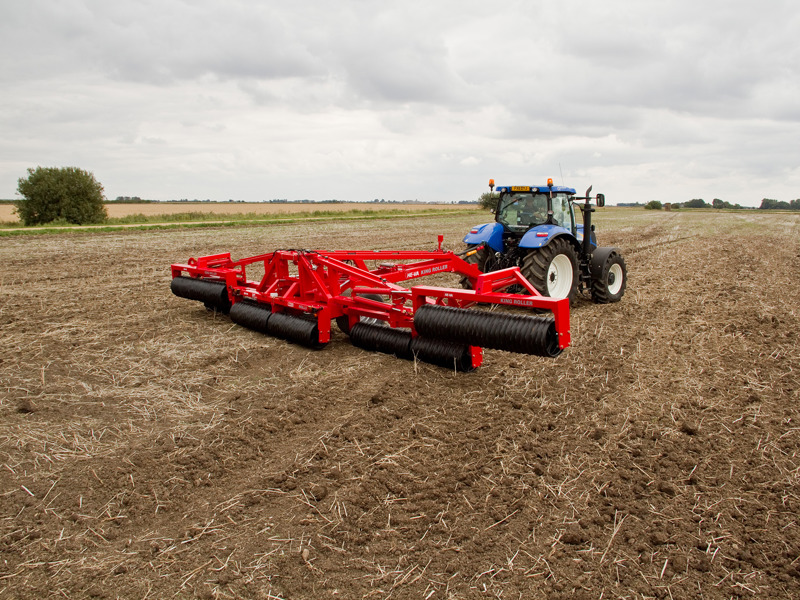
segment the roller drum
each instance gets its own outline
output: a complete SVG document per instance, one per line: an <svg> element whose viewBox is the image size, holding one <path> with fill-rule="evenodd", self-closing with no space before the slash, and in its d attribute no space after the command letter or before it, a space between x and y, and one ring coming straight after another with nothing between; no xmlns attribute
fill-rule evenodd
<svg viewBox="0 0 800 600"><path fill-rule="evenodd" d="M349 334L353 344L365 350L374 351L395 355L400 358L412 359L413 355L411 351L411 332L360 322L352 327Z"/></svg>
<svg viewBox="0 0 800 600"><path fill-rule="evenodd" d="M284 313L272 313L267 322L267 332L271 335L315 349L322 349L326 344L319 341L319 332L316 320L309 320L299 317L288 315Z"/></svg>
<svg viewBox="0 0 800 600"><path fill-rule="evenodd" d="M244 327L263 333L268 333L268 322L272 316L271 307L248 301L241 301L234 304L230 310L230 317L232 321Z"/></svg>
<svg viewBox="0 0 800 600"><path fill-rule="evenodd" d="M180 276L172 279L171 284L171 290L174 295L184 298L203 302L206 306L217 310L226 313L230 310L231 306L226 284L219 281L211 281Z"/></svg>
<svg viewBox="0 0 800 600"><path fill-rule="evenodd" d="M519 353L550 357L558 356L561 352L553 318L467 310L444 306L426 305L418 309L414 316L414 325L417 332L424 337Z"/></svg>
<svg viewBox="0 0 800 600"><path fill-rule="evenodd" d="M417 359L446 368L464 372L474 371L469 345L437 339L432 339L418 336L411 341L411 351Z"/></svg>

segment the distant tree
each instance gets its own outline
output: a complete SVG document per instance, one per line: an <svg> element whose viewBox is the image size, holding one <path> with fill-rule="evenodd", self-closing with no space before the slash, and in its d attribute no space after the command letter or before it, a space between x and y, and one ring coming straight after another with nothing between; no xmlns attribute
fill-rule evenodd
<svg viewBox="0 0 800 600"><path fill-rule="evenodd" d="M28 168L28 177L18 179L18 192L23 198L15 202L17 212L24 225L38 225L60 220L75 224L101 223L108 217L104 204L105 199L103 187L90 172L74 167L59 168L51 167Z"/></svg>
<svg viewBox="0 0 800 600"><path fill-rule="evenodd" d="M762 209L770 209L789 210L792 208L789 202L784 201L780 201L773 199L764 198L759 208Z"/></svg>
<svg viewBox="0 0 800 600"><path fill-rule="evenodd" d="M499 193L485 192L478 197L478 203L481 208L486 209L493 211L496 209L499 197Z"/></svg>
<svg viewBox="0 0 800 600"><path fill-rule="evenodd" d="M800 199L795 199L790 201L790 209L793 210L800 210Z"/></svg>
<svg viewBox="0 0 800 600"><path fill-rule="evenodd" d="M138 196L128 197L130 196L119 196L112 200L107 199L105 203L151 203L155 201L149 200L145 200Z"/></svg>
<svg viewBox="0 0 800 600"><path fill-rule="evenodd" d="M652 200L650 201L644 205L644 209L649 210L662 210L662 203L656 200Z"/></svg>
<svg viewBox="0 0 800 600"><path fill-rule="evenodd" d="M682 204L686 208L707 208L710 206L702 199L693 199Z"/></svg>

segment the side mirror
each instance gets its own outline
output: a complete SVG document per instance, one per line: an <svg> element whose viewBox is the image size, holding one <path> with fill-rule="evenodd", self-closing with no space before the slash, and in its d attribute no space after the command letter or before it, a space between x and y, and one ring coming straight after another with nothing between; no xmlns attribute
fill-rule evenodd
<svg viewBox="0 0 800 600"><path fill-rule="evenodd" d="M604 194L598 193L596 197L596 203L598 207L604 207L605 203L605 199Z"/></svg>

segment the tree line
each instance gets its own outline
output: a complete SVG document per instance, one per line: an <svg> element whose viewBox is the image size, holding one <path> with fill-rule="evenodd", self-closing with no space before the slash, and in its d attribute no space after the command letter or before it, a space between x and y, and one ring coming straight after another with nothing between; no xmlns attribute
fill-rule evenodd
<svg viewBox="0 0 800 600"><path fill-rule="evenodd" d="M725 209L750 209L750 207L743 207L739 204L734 204L715 198L711 203L707 203L704 199L694 199L681 203L663 203L657 200L653 200L645 204L637 203L619 204L619 206L642 206L647 210L673 210L683 208L702 208ZM800 210L800 199L792 200L788 202L764 198L758 208L759 209Z"/></svg>
<svg viewBox="0 0 800 600"><path fill-rule="evenodd" d="M773 199L764 198L759 208L762 209L795 210L800 210L800 199L795 199L788 202L784 201L780 201Z"/></svg>
<svg viewBox="0 0 800 600"><path fill-rule="evenodd" d="M18 193L23 199L15 201L15 209L24 225L37 225L54 223L77 224L103 223L107 218L106 201L103 187L90 172L74 167L39 167L27 169L28 177L18 179ZM642 205L649 210L672 210L680 208L740 209L744 207L715 198L710 204L701 199L694 199L680 203L664 203L654 200ZM800 199L785 201L763 198L759 209L795 210L800 211ZM499 195L495 193L483 193L476 202L483 208L495 209ZM118 196L114 202L149 202L138 197ZM643 206L639 203L626 204L620 202L619 206ZM400 203L414 203L415 201L406 200ZM376 198L373 202L388 202Z"/></svg>

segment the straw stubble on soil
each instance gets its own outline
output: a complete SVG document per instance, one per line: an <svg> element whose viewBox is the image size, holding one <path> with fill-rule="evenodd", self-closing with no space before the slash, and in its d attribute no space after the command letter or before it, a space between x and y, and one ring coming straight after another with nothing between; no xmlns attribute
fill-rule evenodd
<svg viewBox="0 0 800 600"><path fill-rule="evenodd" d="M600 242L621 246L629 267L629 289L622 303L600 307L580 300L572 312L573 347L554 360L488 350L483 367L468 375L358 350L338 330L326 350L312 351L246 330L169 293L169 263L229 250L237 257L283 248L363 249L432 248L438 232L454 247L474 218L464 216L214 230L197 230L4 239L0 244L0 416L0 597L189 598L664 598L797 597L800 593L800 550L798 466L800 220L794 216L747 213L648 213L607 209L597 215Z"/></svg>

